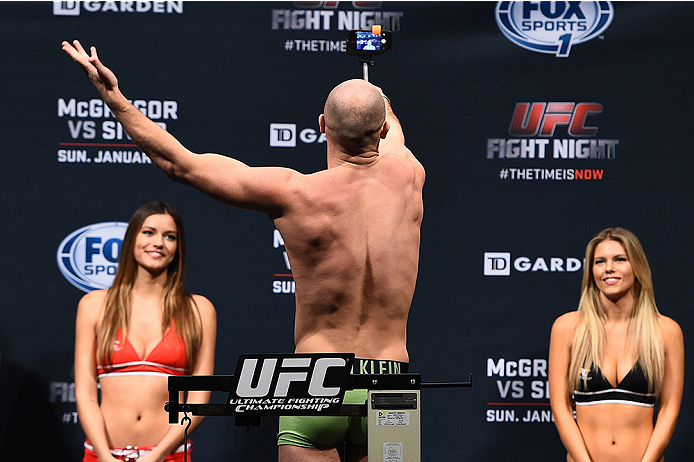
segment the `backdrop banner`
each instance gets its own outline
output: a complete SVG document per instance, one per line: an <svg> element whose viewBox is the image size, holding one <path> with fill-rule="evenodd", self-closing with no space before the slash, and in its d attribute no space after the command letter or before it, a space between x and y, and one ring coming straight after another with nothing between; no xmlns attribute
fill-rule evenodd
<svg viewBox="0 0 694 462"><path fill-rule="evenodd" d="M346 53L348 31L379 25L393 33L392 51L374 58L368 79L383 89L402 123L408 146L427 170L419 275L408 327L409 371L421 373L424 382L473 380L473 388L426 389L421 392L422 458L427 461L562 461L566 456L550 413L547 365L550 329L555 318L578 307L586 243L602 228L621 225L640 237L652 267L658 308L683 326L686 346L686 380L681 415L665 459L669 462L688 462L694 453L694 410L692 406L693 288L687 281L694 275L692 157L694 67L690 62L694 37L694 5L689 2L370 2L275 2L91 1L0 2L0 35L3 44L0 72L0 157L1 275L0 342L0 451L2 460L81 461L84 437L76 410L74 380L74 326L77 303L86 292L111 285L127 220L139 205L152 200L171 201L183 215L189 249L186 288L209 298L219 311L215 374L232 375L240 354L284 354L293 352L294 285L282 237L265 214L228 207L191 188L169 180L129 138L78 66L60 49L63 39L97 46L101 60L118 75L120 88L135 106L195 152L218 152L253 166L276 165L310 173L326 167L326 142L316 123L328 92L339 82L364 75L359 58ZM232 417L207 417L192 435L195 461L275 461L278 418L265 416L261 427L236 427Z"/></svg>

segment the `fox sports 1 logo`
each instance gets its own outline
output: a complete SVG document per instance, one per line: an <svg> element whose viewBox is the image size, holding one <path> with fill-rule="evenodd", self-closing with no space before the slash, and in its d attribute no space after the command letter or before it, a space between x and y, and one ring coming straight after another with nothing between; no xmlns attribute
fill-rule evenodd
<svg viewBox="0 0 694 462"><path fill-rule="evenodd" d="M105 289L110 287L113 281L118 264L118 260L122 243L128 223L122 222L104 222L89 225L81 228L68 235L59 246L57 254L57 264L64 277L74 286L85 292L97 289Z"/></svg>
<svg viewBox="0 0 694 462"><path fill-rule="evenodd" d="M501 32L511 41L517 45L535 52L554 54L558 57L568 57L572 46L586 42L598 36L608 28L612 21L614 14L612 3L608 1L499 1L496 6L495 17Z"/></svg>

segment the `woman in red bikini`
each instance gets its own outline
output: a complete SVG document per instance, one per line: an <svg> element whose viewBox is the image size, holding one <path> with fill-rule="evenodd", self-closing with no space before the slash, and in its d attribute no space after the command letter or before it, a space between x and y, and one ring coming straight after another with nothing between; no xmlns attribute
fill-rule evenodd
<svg viewBox="0 0 694 462"><path fill-rule="evenodd" d="M209 375L213 373L216 332L216 313L212 304L205 297L189 294L183 287L183 273L186 253L183 227L179 214L171 205L160 202L151 202L140 207L131 218L123 241L118 269L112 287L107 290L95 290L85 295L79 303L76 319L75 374L77 408L81 425L86 435L84 462L125 460L142 462L181 461L193 446L183 447L183 425L169 425L164 405L168 398L167 376L172 375ZM189 392L188 402L203 403L209 401L209 392ZM192 417L191 430L200 423L201 417ZM96 384L100 384L100 400Z"/></svg>
<svg viewBox="0 0 694 462"><path fill-rule="evenodd" d="M684 346L682 330L674 320L660 314L656 308L650 269L640 242L632 232L621 228L610 228L600 232L587 246L581 297L578 310L564 314L555 321L552 329L549 356L550 401L557 429L568 454L567 462L659 462L673 434L682 399L684 376ZM659 400L657 419L653 425L655 399ZM572 407L575 403L575 417Z"/></svg>

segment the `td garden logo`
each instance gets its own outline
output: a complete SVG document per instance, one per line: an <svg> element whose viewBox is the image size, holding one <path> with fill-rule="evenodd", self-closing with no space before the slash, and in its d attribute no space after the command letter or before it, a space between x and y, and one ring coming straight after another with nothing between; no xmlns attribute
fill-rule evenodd
<svg viewBox="0 0 694 462"><path fill-rule="evenodd" d="M82 10L88 13L154 13L183 14L183 1L151 1L147 0L133 1L102 1L92 0L80 2L80 1L53 0L53 16L80 16Z"/></svg>
<svg viewBox="0 0 694 462"><path fill-rule="evenodd" d="M524 273L528 272L533 273L539 272L544 273L572 273L579 272L583 266L583 260L573 257L537 257L533 258L526 256L512 257L510 252L484 252L484 276L511 276L512 269L518 272Z"/></svg>
<svg viewBox="0 0 694 462"><path fill-rule="evenodd" d="M497 23L502 33L511 41L517 45L532 51L555 55L559 57L568 57L572 46L590 41L605 31L613 21L614 11L610 1L499 1L496 6L495 15Z"/></svg>

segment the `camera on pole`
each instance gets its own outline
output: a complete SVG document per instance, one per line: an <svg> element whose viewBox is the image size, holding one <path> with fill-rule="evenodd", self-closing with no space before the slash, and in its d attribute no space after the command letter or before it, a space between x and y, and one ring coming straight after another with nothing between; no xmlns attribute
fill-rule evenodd
<svg viewBox="0 0 694 462"><path fill-rule="evenodd" d="M392 50L392 31L382 31L381 25L373 25L371 30L350 30L347 40L347 53L351 55L357 55L363 68L363 79L368 82L368 66L373 65L373 56L383 54Z"/></svg>

